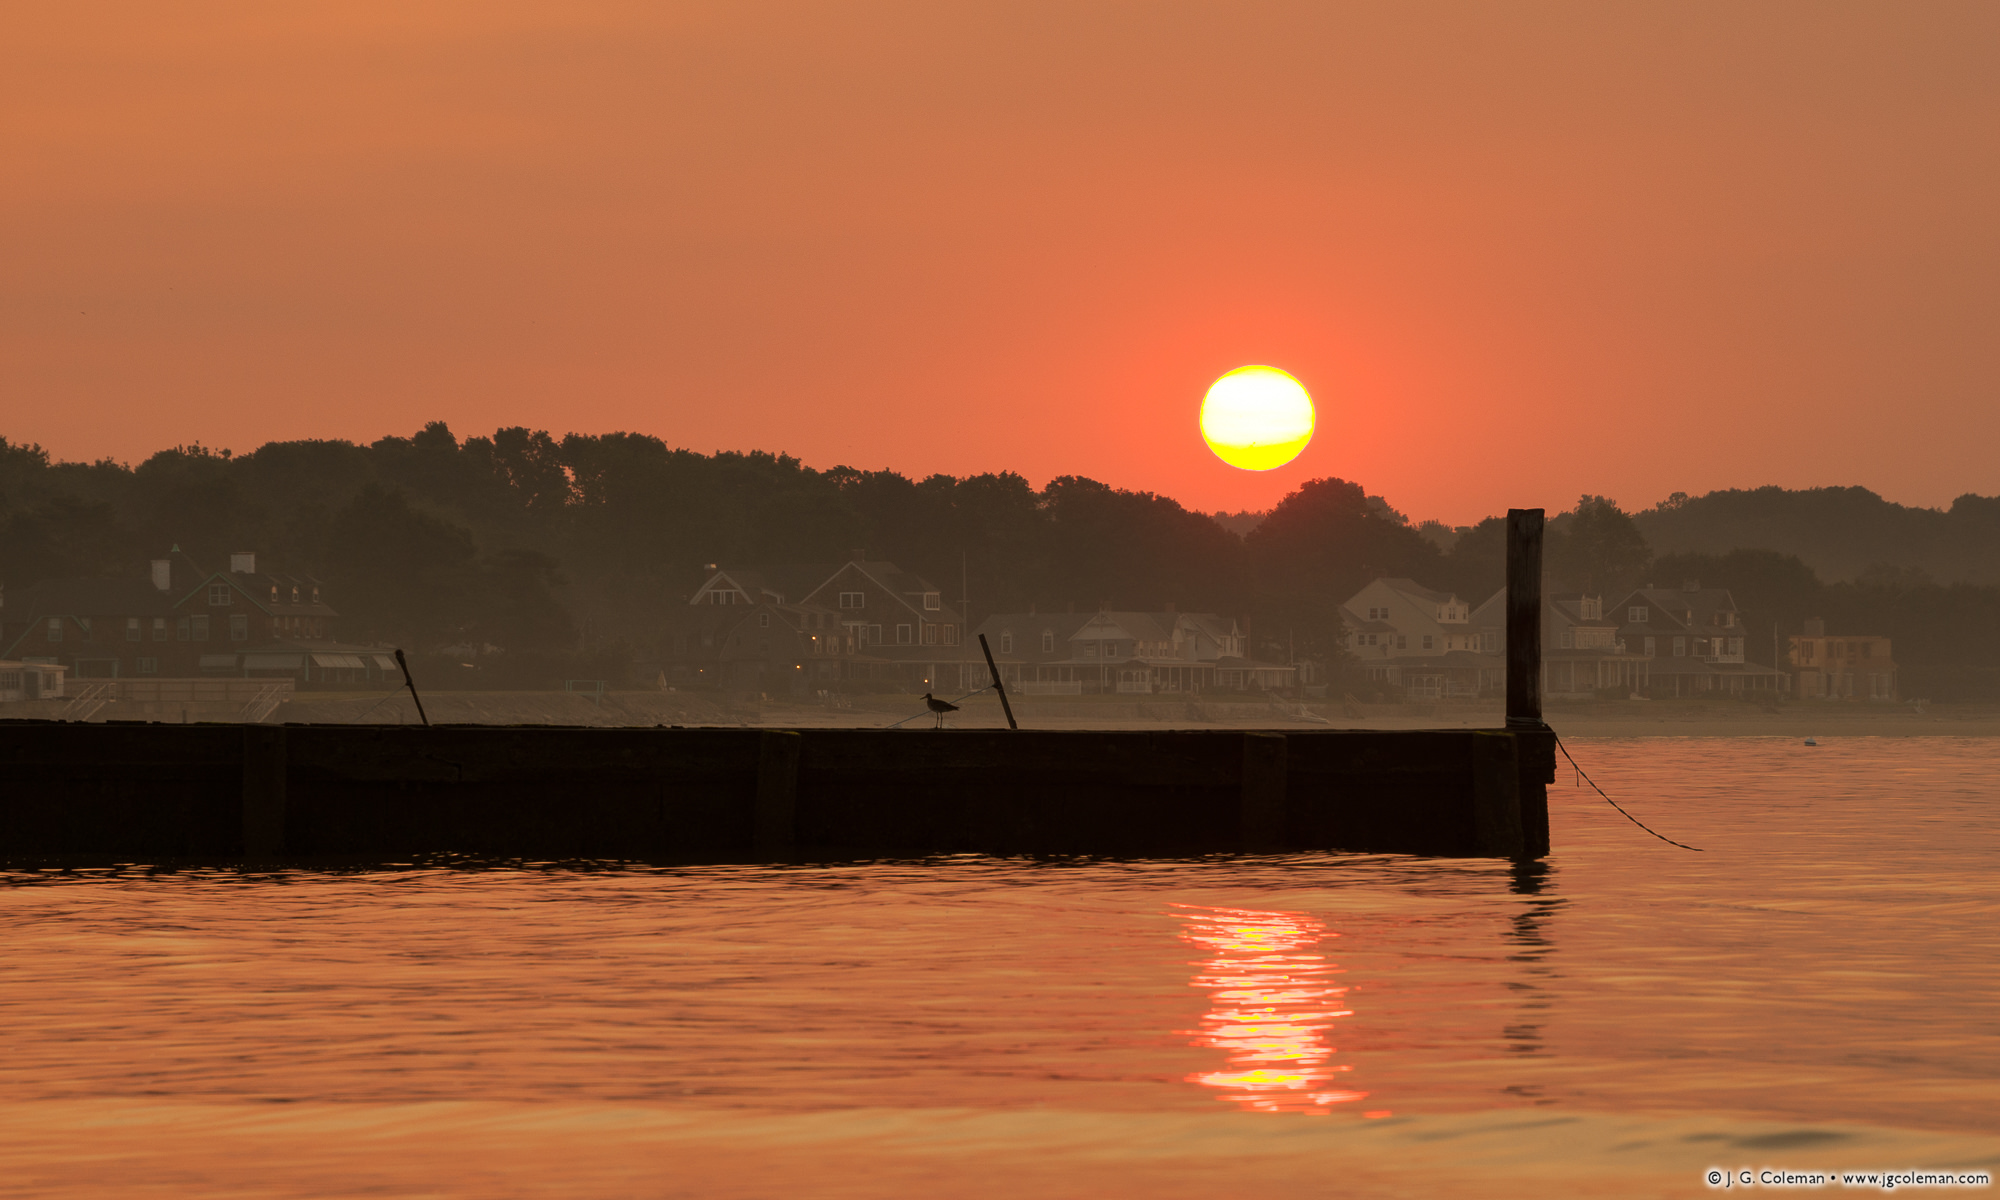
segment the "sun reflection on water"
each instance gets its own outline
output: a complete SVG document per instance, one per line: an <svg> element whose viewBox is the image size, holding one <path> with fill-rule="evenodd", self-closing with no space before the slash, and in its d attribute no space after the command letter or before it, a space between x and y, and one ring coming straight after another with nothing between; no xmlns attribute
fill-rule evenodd
<svg viewBox="0 0 2000 1200"><path fill-rule="evenodd" d="M1329 933L1318 921L1296 913L1174 905L1185 924L1181 937L1208 952L1190 986L1209 989L1210 1009L1202 1018L1195 1044L1222 1050L1227 1056L1226 1069L1189 1075L1187 1080L1215 1090L1217 1098L1253 1111L1327 1113L1335 1106L1362 1100L1368 1093L1331 1086L1335 1077L1351 1068L1331 1062L1337 1050L1326 1038L1335 1021L1353 1014L1341 1005L1348 989L1331 982L1338 968L1315 949Z"/></svg>

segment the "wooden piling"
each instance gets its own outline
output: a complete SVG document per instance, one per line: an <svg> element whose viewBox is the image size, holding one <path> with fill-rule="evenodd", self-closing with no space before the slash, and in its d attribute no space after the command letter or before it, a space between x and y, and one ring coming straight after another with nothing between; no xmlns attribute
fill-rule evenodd
<svg viewBox="0 0 2000 1200"><path fill-rule="evenodd" d="M788 854L796 844L798 766L803 740L798 732L767 730L762 732L759 743L754 819L755 852L768 856Z"/></svg>
<svg viewBox="0 0 2000 1200"><path fill-rule="evenodd" d="M245 858L252 860L272 860L286 853L285 832L287 797L286 730L281 726L248 725L243 730L242 779L242 841Z"/></svg>
<svg viewBox="0 0 2000 1200"><path fill-rule="evenodd" d="M1506 564L1506 726L1510 729L1539 729L1543 727L1541 684L1542 640L1542 567L1544 532L1544 509L1509 509L1507 517Z"/></svg>

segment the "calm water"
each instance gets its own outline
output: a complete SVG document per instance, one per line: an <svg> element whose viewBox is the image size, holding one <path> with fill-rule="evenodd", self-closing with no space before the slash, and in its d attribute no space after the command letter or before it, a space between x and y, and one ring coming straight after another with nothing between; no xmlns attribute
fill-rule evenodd
<svg viewBox="0 0 2000 1200"><path fill-rule="evenodd" d="M1556 853L1545 867L1352 855L1075 865L979 859L794 869L390 870L348 874L16 873L0 879L0 1195L970 1195L1693 1194L1707 1165L1956 1166L2000 1161L2000 784L2000 743L1973 739L1848 739L1808 749L1789 738L1573 742L1572 750L1613 797L1697 854L1655 842L1562 773L1552 795Z"/></svg>

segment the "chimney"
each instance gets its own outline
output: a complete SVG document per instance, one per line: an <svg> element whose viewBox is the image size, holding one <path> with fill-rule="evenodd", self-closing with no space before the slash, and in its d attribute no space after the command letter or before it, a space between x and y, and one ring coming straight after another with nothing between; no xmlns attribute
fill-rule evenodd
<svg viewBox="0 0 2000 1200"><path fill-rule="evenodd" d="M254 574L256 570L256 557L254 552L243 551L230 554L230 572L236 574Z"/></svg>
<svg viewBox="0 0 2000 1200"><path fill-rule="evenodd" d="M162 592L169 591L172 585L172 564L171 559L153 559L151 563L151 580L154 587Z"/></svg>
<svg viewBox="0 0 2000 1200"><path fill-rule="evenodd" d="M1805 619L1803 627L1803 635L1809 637L1825 637L1825 622L1823 618L1816 618Z"/></svg>

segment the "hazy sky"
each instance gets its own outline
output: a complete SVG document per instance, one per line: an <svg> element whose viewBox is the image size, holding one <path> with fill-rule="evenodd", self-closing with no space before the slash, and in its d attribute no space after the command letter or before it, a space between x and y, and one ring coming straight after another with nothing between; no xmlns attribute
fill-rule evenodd
<svg viewBox="0 0 2000 1200"><path fill-rule="evenodd" d="M1857 483L1923 505L2000 485L2000 3L1175 3L513 3L165 4L71 2L14 9L0 47L0 434L72 458L136 458L180 441L246 450L273 438L403 435L439 417L463 435L515 423L562 433L636 429L692 449L782 449L818 466L1086 475L1208 508L1263 507L1315 474L1354 478L1416 516L1466 521L1513 504L1568 505L1585 490L1644 507L1674 490ZM1198 438L1196 408L1209 380L1248 361L1281 365L1312 387L1321 409L1316 442L1287 469L1248 475L1214 461Z"/></svg>

